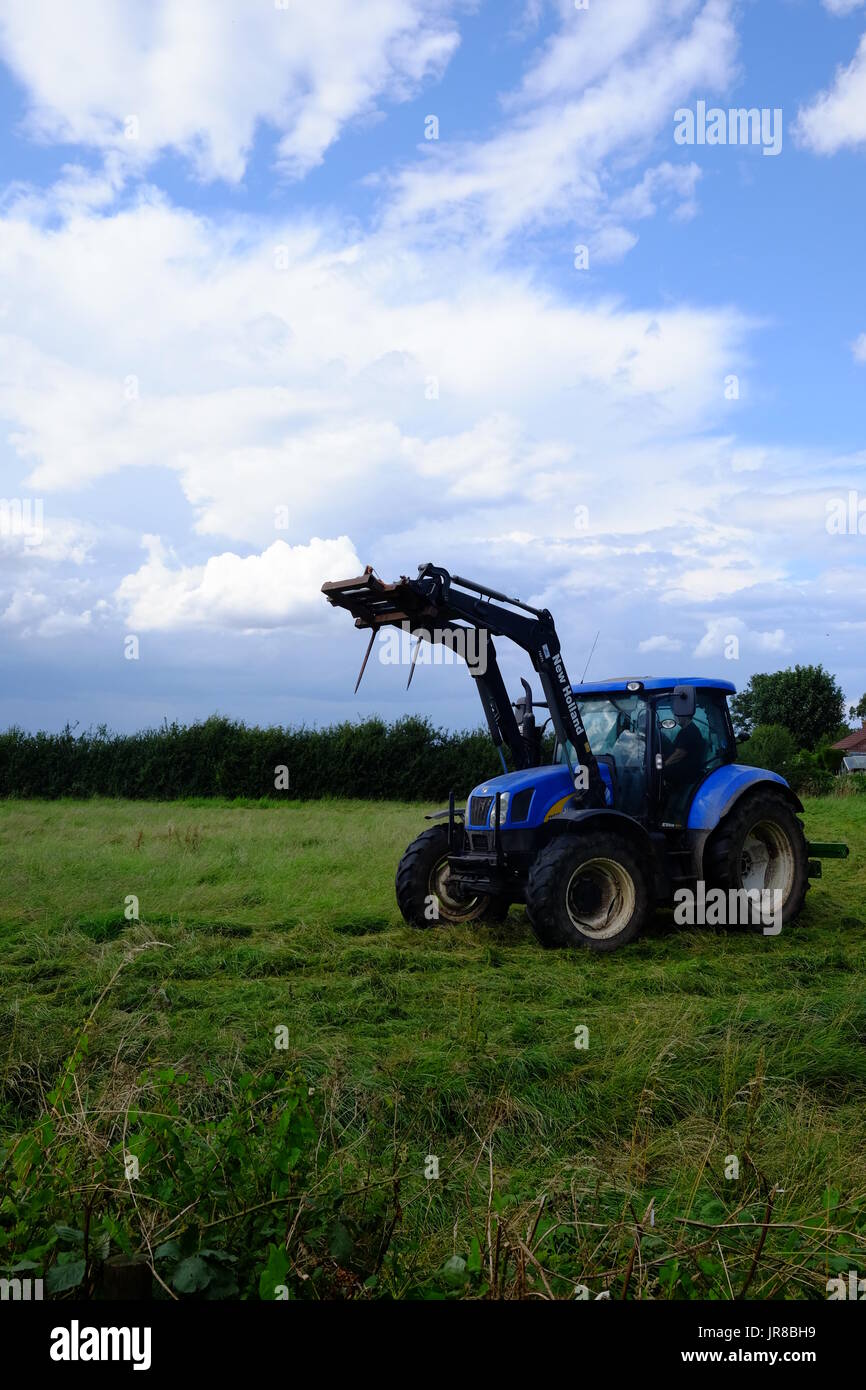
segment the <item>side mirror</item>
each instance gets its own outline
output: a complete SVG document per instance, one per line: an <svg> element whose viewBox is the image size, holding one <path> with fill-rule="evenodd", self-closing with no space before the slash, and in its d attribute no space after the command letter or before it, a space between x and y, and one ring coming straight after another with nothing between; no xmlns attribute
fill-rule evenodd
<svg viewBox="0 0 866 1390"><path fill-rule="evenodd" d="M689 722L694 716L696 709L696 689L691 686L681 685L674 687L671 698L671 706L674 716L681 725Z"/></svg>

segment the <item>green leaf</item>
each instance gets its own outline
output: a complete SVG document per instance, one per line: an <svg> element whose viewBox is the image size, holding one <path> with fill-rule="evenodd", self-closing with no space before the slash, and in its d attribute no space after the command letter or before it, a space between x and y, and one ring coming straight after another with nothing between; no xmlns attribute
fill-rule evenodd
<svg viewBox="0 0 866 1390"><path fill-rule="evenodd" d="M53 1228L59 1238L64 1241L74 1244L79 1245L83 1244L84 1236L81 1230L65 1225L56 1222Z"/></svg>
<svg viewBox="0 0 866 1390"><path fill-rule="evenodd" d="M445 1263L443 1267L443 1274L447 1282L455 1286L464 1284L468 1277L466 1260L457 1255L453 1255Z"/></svg>
<svg viewBox="0 0 866 1390"><path fill-rule="evenodd" d="M855 1267L853 1256L846 1254L836 1254L829 1256L827 1261L829 1268L838 1273L846 1273L850 1268Z"/></svg>
<svg viewBox="0 0 866 1390"><path fill-rule="evenodd" d="M163 1259L179 1259L181 1255L180 1247L176 1241L170 1240L159 1245L154 1251L154 1259L158 1260Z"/></svg>
<svg viewBox="0 0 866 1390"><path fill-rule="evenodd" d="M196 1254L188 1257L179 1264L172 1279L172 1285L179 1293L193 1293L207 1288L213 1277L213 1272L202 1257Z"/></svg>
<svg viewBox="0 0 866 1390"><path fill-rule="evenodd" d="M337 1220L330 1228L328 1243L330 1256L339 1263L343 1263L351 1257L354 1248L352 1239L346 1227Z"/></svg>
<svg viewBox="0 0 866 1390"><path fill-rule="evenodd" d="M288 1255L283 1245L270 1244L268 1248L268 1260L259 1278L259 1297L264 1300L274 1300L277 1286L286 1284L286 1277L291 1264Z"/></svg>
<svg viewBox="0 0 866 1390"><path fill-rule="evenodd" d="M78 1286L84 1277L86 1265L83 1259L52 1266L45 1278L45 1289L50 1294L60 1293Z"/></svg>

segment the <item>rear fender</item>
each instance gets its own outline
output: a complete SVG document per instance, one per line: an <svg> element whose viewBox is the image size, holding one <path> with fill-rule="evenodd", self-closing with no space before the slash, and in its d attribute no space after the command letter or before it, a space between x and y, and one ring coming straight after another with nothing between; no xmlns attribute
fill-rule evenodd
<svg viewBox="0 0 866 1390"><path fill-rule="evenodd" d="M744 797L755 795L768 788L781 793L796 812L803 813L805 807L783 777L770 771L739 764L729 764L715 771L701 784L691 804L688 821L688 840L692 855L692 869L696 879L702 876L707 843L725 818Z"/></svg>
<svg viewBox="0 0 866 1390"><path fill-rule="evenodd" d="M702 831L712 832L733 807L746 793L771 787L775 790L781 790L795 810L802 814L804 807L783 777L770 771L737 764L727 764L711 773L699 787L690 806L687 827L689 831Z"/></svg>

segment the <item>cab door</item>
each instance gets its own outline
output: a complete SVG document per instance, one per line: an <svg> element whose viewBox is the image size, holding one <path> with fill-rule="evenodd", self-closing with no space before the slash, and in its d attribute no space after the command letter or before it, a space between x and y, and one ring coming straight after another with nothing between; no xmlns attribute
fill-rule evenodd
<svg viewBox="0 0 866 1390"><path fill-rule="evenodd" d="M677 719L670 695L663 695L654 700L653 737L653 767L656 822L662 829L680 829L685 827L691 802L697 789L711 772L733 760L734 752L723 693L700 687L696 692L695 714L690 720Z"/></svg>

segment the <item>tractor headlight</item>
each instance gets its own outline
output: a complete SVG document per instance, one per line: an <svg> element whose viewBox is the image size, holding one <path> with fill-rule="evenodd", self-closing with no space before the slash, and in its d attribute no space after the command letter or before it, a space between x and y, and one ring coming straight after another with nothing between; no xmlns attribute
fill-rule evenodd
<svg viewBox="0 0 866 1390"><path fill-rule="evenodd" d="M500 809L499 815L500 821L500 827L506 823L510 798L510 793L506 792L501 794L499 803ZM496 801L494 797L494 802L490 812L489 825L489 829L495 829L496 821Z"/></svg>

